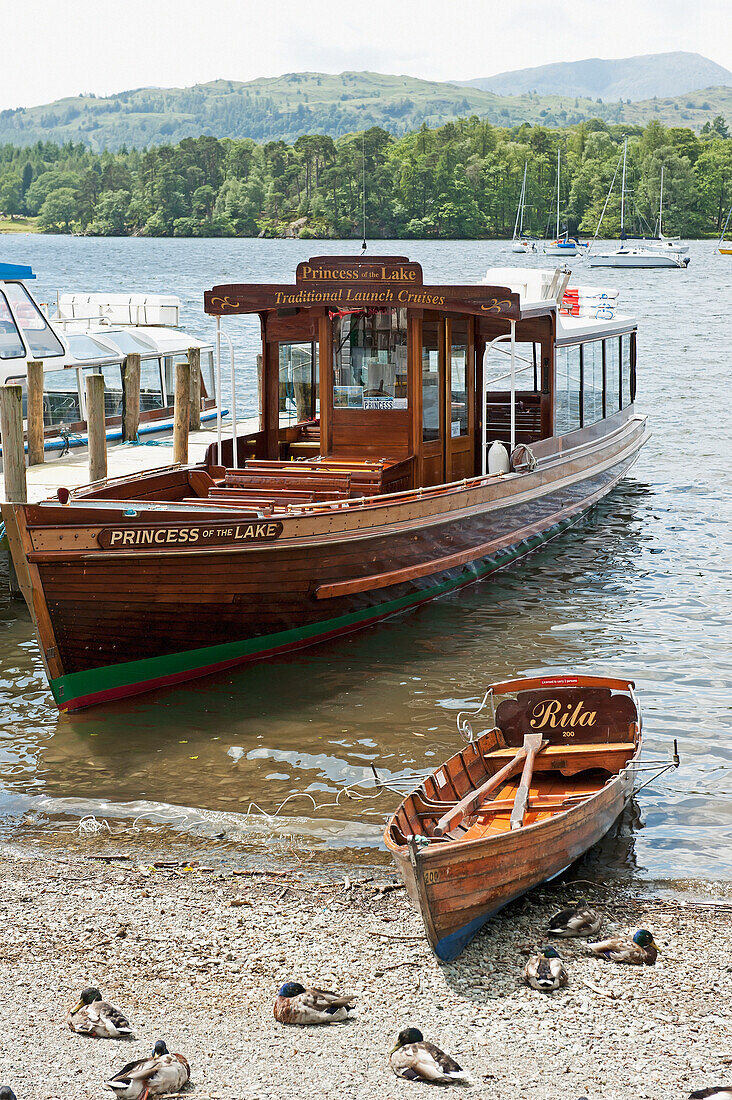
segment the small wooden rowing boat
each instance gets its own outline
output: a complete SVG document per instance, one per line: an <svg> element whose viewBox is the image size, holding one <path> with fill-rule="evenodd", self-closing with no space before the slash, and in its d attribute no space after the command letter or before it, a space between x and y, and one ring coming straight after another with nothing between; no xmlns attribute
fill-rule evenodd
<svg viewBox="0 0 732 1100"><path fill-rule="evenodd" d="M441 766L404 800L387 825L384 839L402 874L411 902L422 916L429 941L437 956L448 961L457 957L491 916L531 888L560 874L606 834L631 798L641 743L641 716L632 681L597 676L570 676L512 680L491 685L475 718L490 706L491 728L474 737L470 723L458 715L458 728L470 743Z"/></svg>

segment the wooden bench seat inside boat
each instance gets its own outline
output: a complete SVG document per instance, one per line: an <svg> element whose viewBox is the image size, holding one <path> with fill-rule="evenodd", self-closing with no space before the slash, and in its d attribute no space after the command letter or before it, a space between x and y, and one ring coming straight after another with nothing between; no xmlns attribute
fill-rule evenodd
<svg viewBox="0 0 732 1100"><path fill-rule="evenodd" d="M585 770L598 769L614 773L618 771L631 759L635 752L635 742L607 742L592 744L549 744L537 755L534 767L535 771L557 771L564 775L573 775ZM504 748L498 748L486 753L484 758L486 762L495 762L496 770L514 757L516 749L510 745Z"/></svg>

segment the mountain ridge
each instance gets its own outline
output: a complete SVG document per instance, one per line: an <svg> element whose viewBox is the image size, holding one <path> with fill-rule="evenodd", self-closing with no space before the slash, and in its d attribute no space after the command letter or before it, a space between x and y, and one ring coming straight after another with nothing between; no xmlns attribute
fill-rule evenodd
<svg viewBox="0 0 732 1100"><path fill-rule="evenodd" d="M537 67L507 71L487 77L455 82L464 87L471 87L501 95L520 95L530 91L540 95L561 94L594 98L600 97L612 101L629 98L633 101L662 97L672 97L709 87L732 85L732 72L698 53L677 51L612 59L592 58L569 62L559 62Z"/></svg>
<svg viewBox="0 0 732 1100"><path fill-rule="evenodd" d="M685 126L699 130L719 114L732 125L732 87L709 88L669 98L626 103L609 103L571 95L538 96L530 93L510 97L458 84L427 81L403 75L348 71L337 75L305 71L243 82L221 79L180 89L143 87L102 98L90 95L68 97L50 104L0 111L0 143L24 146L40 141L81 142L96 151L177 143L187 137L249 138L260 143L281 140L292 142L305 135L320 133L336 138L378 126L397 137L423 126L436 127L460 117L479 116L498 126L511 127L526 122L553 127L569 126L596 117L611 124L642 125L655 118L666 125Z"/></svg>

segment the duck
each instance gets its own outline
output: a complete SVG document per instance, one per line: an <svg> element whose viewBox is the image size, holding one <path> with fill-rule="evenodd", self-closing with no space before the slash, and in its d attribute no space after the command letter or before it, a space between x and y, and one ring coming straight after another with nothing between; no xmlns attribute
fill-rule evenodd
<svg viewBox="0 0 732 1100"><path fill-rule="evenodd" d="M122 1100L147 1100L151 1098L179 1092L190 1081L190 1067L188 1061L180 1054L170 1053L164 1040L158 1040L155 1044L151 1056L128 1063L105 1084Z"/></svg>
<svg viewBox="0 0 732 1100"><path fill-rule="evenodd" d="M621 937L610 938L602 941L587 944L588 948L594 954L610 961L635 965L653 965L656 960L659 950L654 941L653 934L645 929L640 929L633 935L632 940L627 940Z"/></svg>
<svg viewBox="0 0 732 1100"><path fill-rule="evenodd" d="M314 987L305 987L298 982L290 981L280 987L274 1006L274 1018L282 1024L308 1025L340 1023L350 1018L354 1011L356 998L353 994L341 995Z"/></svg>
<svg viewBox="0 0 732 1100"><path fill-rule="evenodd" d="M17 1100L16 1094L14 1092L9 1086L0 1086L0 1100Z"/></svg>
<svg viewBox="0 0 732 1100"><path fill-rule="evenodd" d="M549 921L548 934L556 937L571 938L578 938L594 936L599 932L602 926L602 916L595 910L582 903L576 907L563 910L558 913Z"/></svg>
<svg viewBox="0 0 732 1100"><path fill-rule="evenodd" d="M552 992L568 983L568 973L557 951L552 947L544 947L540 954L530 958L526 965L524 972L524 977L526 984L535 989L545 992Z"/></svg>
<svg viewBox="0 0 732 1100"><path fill-rule="evenodd" d="M394 1074L408 1080L442 1084L460 1084L469 1082L469 1078L456 1061L432 1043L425 1041L422 1033L418 1028L411 1027L401 1030L389 1056L389 1062Z"/></svg>
<svg viewBox="0 0 732 1100"><path fill-rule="evenodd" d="M713 1086L692 1092L690 1095L690 1100L732 1100L732 1086Z"/></svg>
<svg viewBox="0 0 732 1100"><path fill-rule="evenodd" d="M81 991L79 1003L67 1015L67 1024L72 1032L89 1037L118 1039L135 1037L131 1026L122 1012L109 1003L103 1000L101 992L95 987L87 987Z"/></svg>

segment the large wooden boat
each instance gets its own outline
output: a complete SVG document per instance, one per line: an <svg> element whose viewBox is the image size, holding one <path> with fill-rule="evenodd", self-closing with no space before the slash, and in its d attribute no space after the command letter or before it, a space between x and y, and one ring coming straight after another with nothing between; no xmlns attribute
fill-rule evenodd
<svg viewBox="0 0 732 1100"><path fill-rule="evenodd" d="M458 956L492 915L531 888L561 873L607 833L631 798L641 743L641 715L631 681L589 675L514 680L491 685L482 705L491 705L491 725L439 768L404 800L386 827L385 840L403 878L412 904L421 914L429 941L437 956L448 961Z"/></svg>
<svg viewBox="0 0 732 1100"><path fill-rule="evenodd" d="M4 512L18 577L34 618L54 697L62 709L78 708L176 682L349 632L485 577L557 536L615 487L631 466L648 435L645 418L635 414L636 322L617 313L612 295L597 304L568 287L566 273L503 269L476 286L424 285L421 267L403 257L322 257L299 265L294 285L251 284L216 287L205 295L206 311L217 316L258 314L262 333L261 430L213 445L204 465L170 468L90 486L35 505L5 506Z"/></svg>

